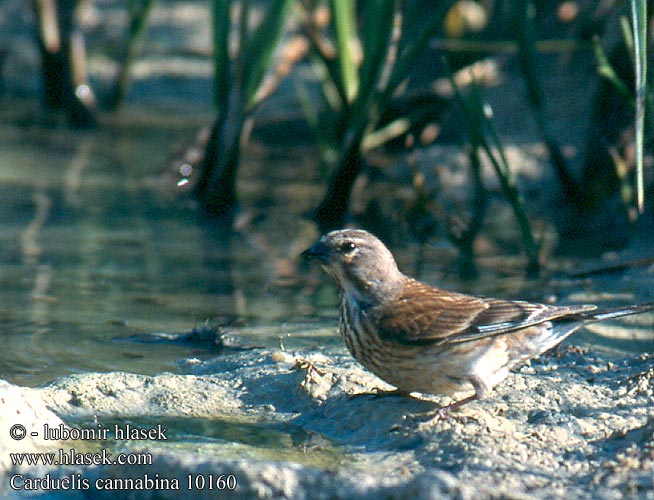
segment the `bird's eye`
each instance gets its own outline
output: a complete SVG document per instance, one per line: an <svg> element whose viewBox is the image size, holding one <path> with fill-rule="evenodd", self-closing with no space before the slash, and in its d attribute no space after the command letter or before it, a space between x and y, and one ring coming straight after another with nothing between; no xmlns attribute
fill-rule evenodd
<svg viewBox="0 0 654 500"><path fill-rule="evenodd" d="M339 247L340 252L346 254L350 253L356 249L356 247L355 243L351 242L346 242L340 245L340 249Z"/></svg>

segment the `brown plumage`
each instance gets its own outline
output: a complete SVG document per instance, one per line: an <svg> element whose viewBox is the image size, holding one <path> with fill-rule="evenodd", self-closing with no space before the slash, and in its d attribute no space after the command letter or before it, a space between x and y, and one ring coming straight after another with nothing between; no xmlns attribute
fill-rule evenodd
<svg viewBox="0 0 654 500"><path fill-rule="evenodd" d="M453 409L470 400L483 398L508 375L511 368L553 347L585 323L654 310L654 302L600 311L594 305L560 306L470 296L433 287L408 277L400 272L390 251L374 236L366 231L348 229L329 232L301 255L307 259L318 261L339 287L341 297L340 316L340 330L348 350L363 366L405 394L413 392L449 395L474 388L475 394L448 406Z"/></svg>

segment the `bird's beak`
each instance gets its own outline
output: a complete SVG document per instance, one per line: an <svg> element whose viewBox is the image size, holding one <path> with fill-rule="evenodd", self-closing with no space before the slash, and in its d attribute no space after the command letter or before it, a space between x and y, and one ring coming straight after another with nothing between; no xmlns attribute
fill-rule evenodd
<svg viewBox="0 0 654 500"><path fill-rule="evenodd" d="M322 242L323 241L319 241L299 255L300 257L306 260L313 261L317 261L322 264L326 264L329 259L329 247Z"/></svg>

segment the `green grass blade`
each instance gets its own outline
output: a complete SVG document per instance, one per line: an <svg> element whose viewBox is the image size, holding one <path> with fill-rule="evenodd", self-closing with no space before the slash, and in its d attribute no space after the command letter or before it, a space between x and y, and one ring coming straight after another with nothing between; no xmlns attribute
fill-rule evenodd
<svg viewBox="0 0 654 500"><path fill-rule="evenodd" d="M632 54L635 52L634 43L634 31L630 22L627 17L621 15L620 20L620 25L623 36L624 42L626 46L628 52Z"/></svg>
<svg viewBox="0 0 654 500"><path fill-rule="evenodd" d="M647 3L643 0L631 0L632 24L634 35L634 49L636 104L635 133L636 149L636 200L639 213L644 213L644 168L643 163L645 114L647 51Z"/></svg>
<svg viewBox="0 0 654 500"><path fill-rule="evenodd" d="M617 89L627 102L632 102L633 96L631 91L622 79L618 76L613 67L608 60L608 58L603 50L598 37L594 37L593 41L598 74L609 81Z"/></svg>
<svg viewBox="0 0 654 500"><path fill-rule="evenodd" d="M382 72L387 55L391 45L390 41L396 12L396 0L365 0L364 23L362 29L363 59L359 72L359 86L358 99L365 103L376 89L376 85Z"/></svg>
<svg viewBox="0 0 654 500"><path fill-rule="evenodd" d="M337 55L340 72L340 86L344 89L344 93L348 102L352 102L357 93L359 85L357 66L357 55L354 50L353 43L355 39L356 27L356 2L349 0L332 0L330 3L332 11L332 19L333 27L336 37Z"/></svg>
<svg viewBox="0 0 654 500"><path fill-rule="evenodd" d="M514 5L517 15L517 34L519 49L518 55L522 70L526 80L529 101L532 107L540 115L536 118L542 123L544 111L544 92L537 55L536 43L537 39L535 22L536 14L536 9L533 1L525 0L515 0Z"/></svg>
<svg viewBox="0 0 654 500"><path fill-rule="evenodd" d="M249 107L255 104L254 100L259 87L269 68L274 53L285 29L287 16L290 9L291 0L273 0L267 9L261 22L254 30L249 38L245 43L243 53L243 80L244 98Z"/></svg>

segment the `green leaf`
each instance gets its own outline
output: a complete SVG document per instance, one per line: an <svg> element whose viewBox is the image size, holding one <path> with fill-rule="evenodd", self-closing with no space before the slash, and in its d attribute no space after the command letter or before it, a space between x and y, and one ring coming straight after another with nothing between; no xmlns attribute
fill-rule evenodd
<svg viewBox="0 0 654 500"><path fill-rule="evenodd" d="M363 30L362 28L363 60L359 73L359 89L358 96L361 101L366 102L368 97L376 90L391 44L391 39L397 3L393 0L367 0L365 4Z"/></svg>
<svg viewBox="0 0 654 500"><path fill-rule="evenodd" d="M273 55L285 29L287 16L292 0L273 0L267 9L261 22L255 29L245 44L242 54L243 71L242 78L242 83L244 91L244 98L249 107L253 106L256 94L270 65Z"/></svg>
<svg viewBox="0 0 654 500"><path fill-rule="evenodd" d="M635 139L636 143L636 197L638 210L641 215L644 211L644 166L643 162L644 140L645 114L646 73L647 67L647 3L643 0L631 0L632 18L634 37L634 56L636 79L635 83L636 97Z"/></svg>
<svg viewBox="0 0 654 500"><path fill-rule="evenodd" d="M617 74L611 65L605 53L602 48L598 37L596 35L593 39L593 43L595 52L595 56L598 64L597 70L600 75L610 81L621 94L630 101L633 97L632 93L622 79Z"/></svg>
<svg viewBox="0 0 654 500"><path fill-rule="evenodd" d="M357 67L357 55L353 46L356 32L356 2L351 0L332 0L330 3L333 15L332 20L333 28L336 36L337 56L340 72L339 76L340 80L339 84L343 89L346 98L348 102L352 102L357 93L359 85Z"/></svg>

